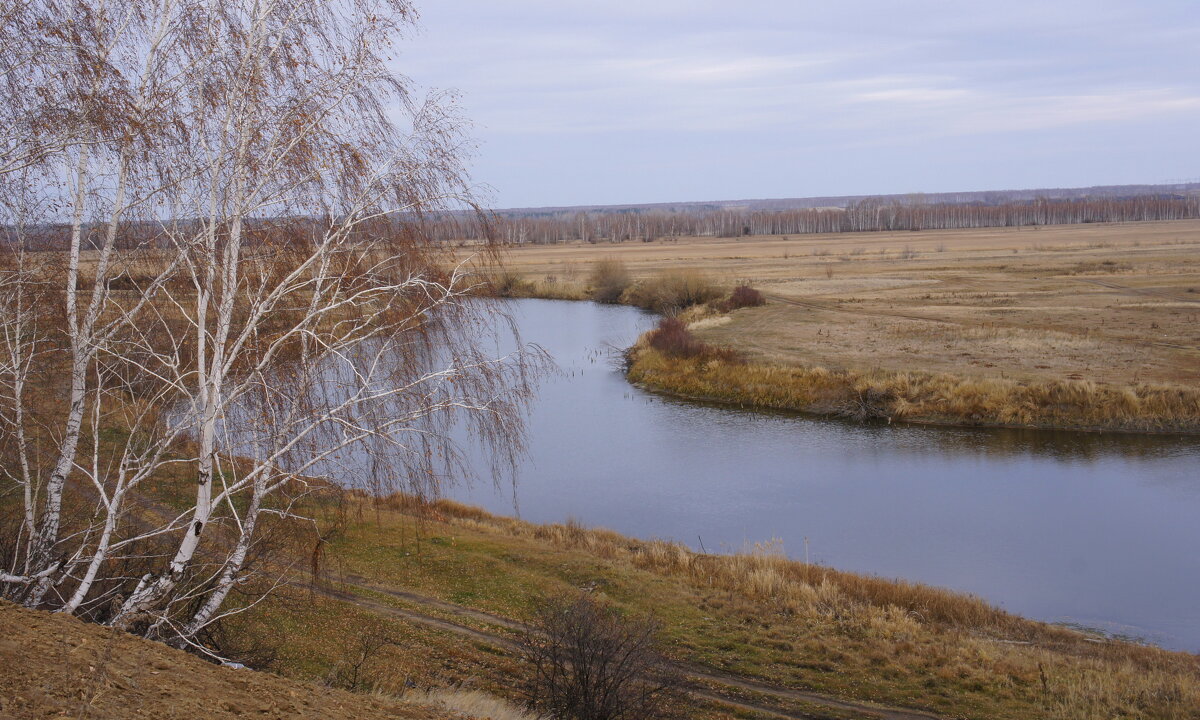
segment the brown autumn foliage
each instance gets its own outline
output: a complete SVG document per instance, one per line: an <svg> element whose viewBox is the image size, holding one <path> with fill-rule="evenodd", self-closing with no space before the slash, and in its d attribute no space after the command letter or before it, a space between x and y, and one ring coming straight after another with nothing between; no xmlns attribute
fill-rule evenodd
<svg viewBox="0 0 1200 720"><path fill-rule="evenodd" d="M632 278L624 263L620 259L610 258L602 258L594 263L589 280L592 300L602 303L611 304L619 302L623 294L632 283Z"/></svg>
<svg viewBox="0 0 1200 720"><path fill-rule="evenodd" d="M667 270L643 279L628 287L619 299L621 303L635 306L661 314L670 315L676 314L691 307L715 301L722 296L722 290L704 274L689 268Z"/></svg>
<svg viewBox="0 0 1200 720"><path fill-rule="evenodd" d="M736 360L736 353L729 349L711 346L696 338L681 319L670 315L661 319L655 329L648 333L647 340L649 346L662 353L671 357L706 360L719 360L731 362Z"/></svg>
<svg viewBox="0 0 1200 720"><path fill-rule="evenodd" d="M730 296L717 304L717 309L724 313L747 307L758 307L766 304L766 300L761 292L744 283L735 287Z"/></svg>

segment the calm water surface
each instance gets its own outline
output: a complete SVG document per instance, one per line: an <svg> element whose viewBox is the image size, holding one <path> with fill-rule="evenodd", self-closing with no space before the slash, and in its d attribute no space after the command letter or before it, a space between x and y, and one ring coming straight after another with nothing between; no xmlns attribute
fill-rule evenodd
<svg viewBox="0 0 1200 720"><path fill-rule="evenodd" d="M811 561L842 569L915 580L977 594L1006 609L1042 620L1073 623L1138 637L1173 648L1200 651L1200 443L1193 439L861 425L782 414L765 414L666 399L628 385L609 351L628 346L655 319L632 308L526 299L512 306L524 340L539 344L552 355L563 372L543 382L531 419L531 447L515 492L480 483L451 492L456 499L537 522L560 522L570 518L644 538L669 538L713 550L738 550L750 542L780 539L789 555L803 559L806 537Z"/></svg>

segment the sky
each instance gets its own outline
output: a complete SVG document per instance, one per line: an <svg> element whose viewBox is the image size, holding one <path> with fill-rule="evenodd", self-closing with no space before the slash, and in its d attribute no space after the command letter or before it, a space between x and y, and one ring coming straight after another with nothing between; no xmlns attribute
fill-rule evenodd
<svg viewBox="0 0 1200 720"><path fill-rule="evenodd" d="M612 204L1156 183L1200 179L1200 3L1195 0L838 0L742 0L736 3L701 0L417 0L421 28L399 48L395 68L424 87L456 90L478 146L470 168L494 207Z"/></svg>

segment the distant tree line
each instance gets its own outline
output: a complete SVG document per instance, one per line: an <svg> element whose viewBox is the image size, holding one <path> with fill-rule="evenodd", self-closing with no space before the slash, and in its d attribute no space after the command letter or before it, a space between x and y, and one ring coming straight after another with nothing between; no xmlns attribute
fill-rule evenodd
<svg viewBox="0 0 1200 720"><path fill-rule="evenodd" d="M843 207L748 210L707 206L667 210L634 208L530 212L502 211L489 217L486 213L394 214L379 221L393 225L393 232L413 233L415 229L437 243L489 240L511 245L668 240L681 237L735 237L753 235L789 235L858 232L939 230L1200 219L1200 195L1148 195L1122 198L1052 199L998 203L927 203L917 200L897 201L891 198L865 198ZM59 223L24 227L21 242L27 250L63 250L70 244L71 226ZM129 223L116 244L123 248L155 245L156 223ZM291 222L318 228L332 218L292 218ZM94 238L85 238L83 249L96 249ZM0 242L13 239L5 232Z"/></svg>
<svg viewBox="0 0 1200 720"><path fill-rule="evenodd" d="M649 241L687 236L733 237L748 235L781 235L853 232L927 230L1200 219L1200 195L1149 195L1122 198L1045 199L997 204L925 203L918 200L900 201L867 198L843 208L803 208L779 210L710 209L676 212L658 210L574 211L526 216L516 213L501 213L488 227L476 216L444 216L434 224L434 233L443 241L479 239L491 231L495 239L510 244L551 244L576 241L595 242Z"/></svg>

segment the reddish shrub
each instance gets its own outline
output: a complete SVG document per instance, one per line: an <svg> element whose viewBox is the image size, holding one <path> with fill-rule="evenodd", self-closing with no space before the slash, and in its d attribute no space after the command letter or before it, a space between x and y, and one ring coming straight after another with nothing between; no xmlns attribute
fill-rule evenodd
<svg viewBox="0 0 1200 720"><path fill-rule="evenodd" d="M649 343L651 347L665 354L681 357L694 357L700 355L705 348L705 344L694 337L683 322L675 317L664 317L649 337Z"/></svg>
<svg viewBox="0 0 1200 720"><path fill-rule="evenodd" d="M676 357L690 358L703 357L731 361L736 360L736 355L731 349L713 347L696 338L688 329L686 324L675 317L663 317L648 338L649 345L654 349L664 354Z"/></svg>
<svg viewBox="0 0 1200 720"><path fill-rule="evenodd" d="M764 306L766 302L765 298L761 292L747 285L743 284L736 287L732 292L728 298L722 301L720 308L724 313L741 308L748 307Z"/></svg>

